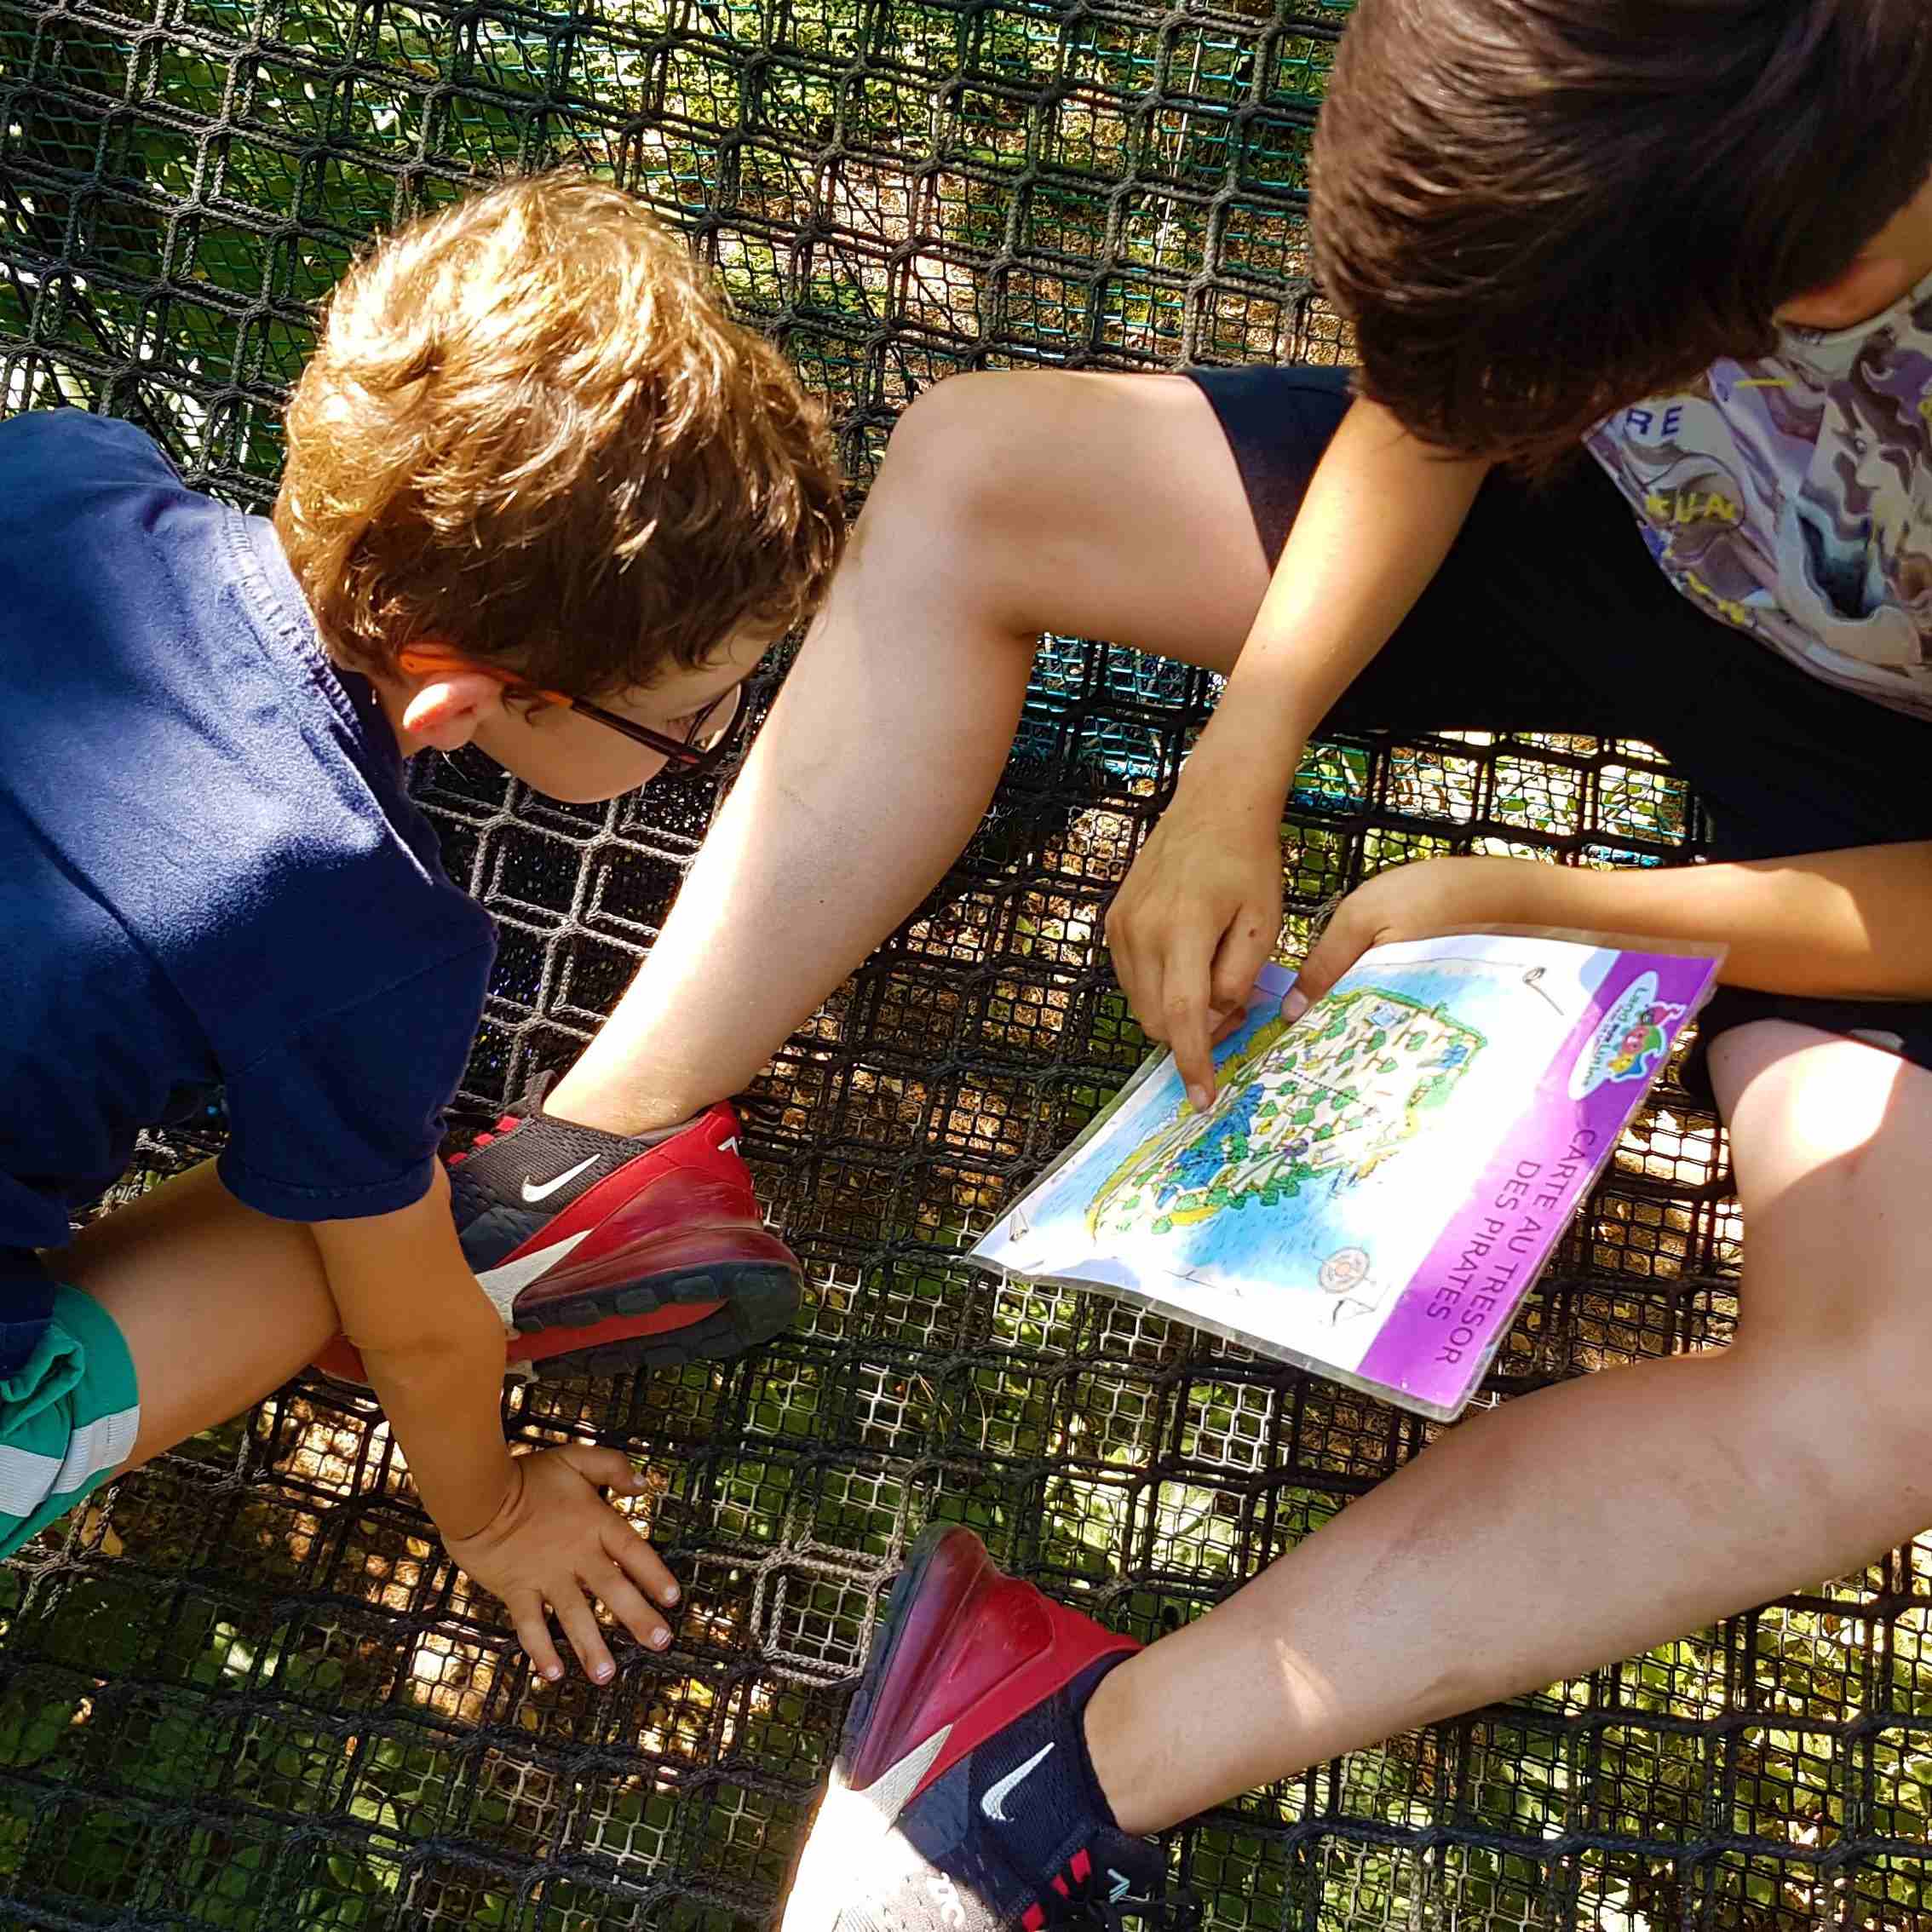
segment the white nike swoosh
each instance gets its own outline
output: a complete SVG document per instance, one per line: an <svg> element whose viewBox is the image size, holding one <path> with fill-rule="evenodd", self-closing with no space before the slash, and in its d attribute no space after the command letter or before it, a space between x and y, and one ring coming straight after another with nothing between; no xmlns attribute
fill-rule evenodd
<svg viewBox="0 0 1932 1932"><path fill-rule="evenodd" d="M513 1312L515 1297L526 1285L567 1257L593 1231L585 1229L550 1244L542 1249L477 1275L479 1284L497 1310L506 1327L514 1326Z"/></svg>
<svg viewBox="0 0 1932 1932"><path fill-rule="evenodd" d="M526 1176L521 1185L520 1192L522 1201L533 1205L545 1199L595 1163L601 1156L592 1155L541 1186L533 1186L531 1177Z"/></svg>
<svg viewBox="0 0 1932 1932"><path fill-rule="evenodd" d="M847 1782L842 1766L835 1762L819 1808L810 1829L781 1923L780 1932L829 1932L854 1895L855 1884L876 1870L884 1841L912 1793L942 1750L951 1730L943 1727L862 1791Z"/></svg>
<svg viewBox="0 0 1932 1932"><path fill-rule="evenodd" d="M981 1808L984 1814L990 1820L996 1822L1009 1822L1009 1816L1003 1808L1003 1800L1054 1751L1054 1744L1049 1742L1015 1770L988 1788L982 1797Z"/></svg>

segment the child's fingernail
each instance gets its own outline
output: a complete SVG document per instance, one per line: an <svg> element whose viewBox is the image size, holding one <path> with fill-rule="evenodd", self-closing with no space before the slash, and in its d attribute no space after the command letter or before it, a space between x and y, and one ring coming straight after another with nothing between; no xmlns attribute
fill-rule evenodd
<svg viewBox="0 0 1932 1932"><path fill-rule="evenodd" d="M662 1601L666 1607L674 1606L681 1600L681 1591L674 1582L666 1584L662 1594Z"/></svg>
<svg viewBox="0 0 1932 1932"><path fill-rule="evenodd" d="M550 1665L543 1670L543 1675L546 1682L555 1682L561 1679L563 1673L561 1665Z"/></svg>
<svg viewBox="0 0 1932 1932"><path fill-rule="evenodd" d="M667 1627L660 1626L653 1633L650 1642L653 1647L660 1650L665 1647L670 1641L670 1632Z"/></svg>
<svg viewBox="0 0 1932 1932"><path fill-rule="evenodd" d="M595 1679L600 1683L608 1683L615 1674L613 1666L608 1664L598 1665L594 1672Z"/></svg>
<svg viewBox="0 0 1932 1932"><path fill-rule="evenodd" d="M1190 1103L1197 1112L1205 1112L1210 1104L1210 1098L1205 1088L1194 1084L1187 1088L1187 1094Z"/></svg>
<svg viewBox="0 0 1932 1932"><path fill-rule="evenodd" d="M1281 1011L1285 1019L1291 1024L1298 1020L1307 1010L1310 1003L1307 996L1298 989L1291 989L1283 998Z"/></svg>

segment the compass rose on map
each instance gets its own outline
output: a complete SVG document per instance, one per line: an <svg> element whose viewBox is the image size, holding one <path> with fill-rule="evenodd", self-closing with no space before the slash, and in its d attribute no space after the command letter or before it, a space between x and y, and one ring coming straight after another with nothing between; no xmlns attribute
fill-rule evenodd
<svg viewBox="0 0 1932 1932"><path fill-rule="evenodd" d="M1349 1246L1337 1250L1325 1258L1318 1273L1318 1284L1328 1293L1342 1296L1365 1279L1369 1273L1371 1258L1366 1251L1360 1246Z"/></svg>

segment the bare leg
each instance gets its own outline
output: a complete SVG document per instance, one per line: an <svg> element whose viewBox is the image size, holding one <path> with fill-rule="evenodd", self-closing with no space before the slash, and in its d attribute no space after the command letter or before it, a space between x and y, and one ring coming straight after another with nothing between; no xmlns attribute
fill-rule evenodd
<svg viewBox="0 0 1932 1932"><path fill-rule="evenodd" d="M1712 1065L1733 1142L1749 1242L1739 1337L1728 1349L1601 1373L1515 1401L1459 1427L1218 1608L1109 1676L1088 1708L1095 1768L1125 1829L1148 1831L1351 1748L1629 1656L1778 1594L1854 1570L1932 1523L1932 1312L1926 1305L1923 1258L1932 1224L1932 1074L1855 1043L1767 1021L1716 1042Z"/></svg>
<svg viewBox="0 0 1932 1932"><path fill-rule="evenodd" d="M980 819L1009 751L1039 634L1107 636L1222 670L1230 665L1267 586L1267 568L1231 453L1202 394L1186 378L1045 373L959 377L932 389L906 414L833 589L651 956L599 1037L545 1103L551 1113L630 1134L669 1124L742 1086L943 875Z"/></svg>
<svg viewBox="0 0 1932 1932"><path fill-rule="evenodd" d="M210 1162L170 1181L85 1229L71 1245L48 1256L50 1271L91 1296L113 1314L134 1359L141 1408L140 1433L126 1466L129 1468L247 1409L307 1365L339 1325L315 1244L306 1226L271 1219L242 1205L221 1185Z"/></svg>

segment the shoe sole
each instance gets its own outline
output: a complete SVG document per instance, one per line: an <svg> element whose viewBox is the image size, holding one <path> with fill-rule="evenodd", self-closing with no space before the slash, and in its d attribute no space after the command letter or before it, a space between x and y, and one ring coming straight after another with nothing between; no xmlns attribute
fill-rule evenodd
<svg viewBox="0 0 1932 1932"><path fill-rule="evenodd" d="M788 1268L762 1262L725 1262L667 1276L602 1295L576 1297L520 1317L519 1337L539 1334L557 1341L568 1331L599 1326L625 1316L640 1316L690 1304L714 1304L677 1326L573 1349L565 1344L538 1359L545 1365L565 1362L591 1374L614 1374L642 1368L674 1367L698 1360L714 1360L733 1357L784 1333L793 1325L801 1302L800 1277ZM509 1345L512 1360L519 1359L514 1337Z"/></svg>
<svg viewBox="0 0 1932 1932"><path fill-rule="evenodd" d="M578 1297L543 1311L542 1319L527 1319L516 1333L506 1337L506 1360L541 1366L563 1366L582 1372L602 1376L681 1366L692 1361L727 1360L778 1337L793 1325L801 1302L800 1275L790 1267L762 1262L726 1262L657 1279L650 1287L636 1285L598 1297ZM600 1340L587 1337L575 1347L567 1338L572 1332L680 1309L691 1309L686 1320L639 1333ZM365 1376L351 1372L346 1361L331 1366L331 1352L343 1345L339 1337L310 1366L330 1381L365 1391L371 1386ZM539 1335L549 1344L539 1352L519 1349L519 1342Z"/></svg>
<svg viewBox="0 0 1932 1932"><path fill-rule="evenodd" d="M842 1728L840 1755L855 1784L863 1786L900 1754L865 1751L875 1716L894 1717L925 1687L916 1656L909 1653L904 1670L898 1666L909 1642L929 1655L938 1650L951 1624L973 1598L982 1578L994 1571L990 1557L978 1535L957 1524L931 1525L915 1540L888 1596L881 1624Z"/></svg>
<svg viewBox="0 0 1932 1932"><path fill-rule="evenodd" d="M886 1598L882 1619L843 1728L840 1751L791 1861L776 1932L844 1932L855 1923L888 1923L845 1909L858 1901L852 1889L867 1881L866 1852L893 1828L913 1792L899 1779L891 1795L868 1790L878 1774L861 1772L866 1734L876 1717L901 1710L903 1690L920 1688L926 1675L908 1653L906 1673L898 1669L906 1645L930 1636L942 1642L952 1615L971 1596L970 1579L992 1567L980 1538L957 1525L930 1526L914 1542Z"/></svg>

